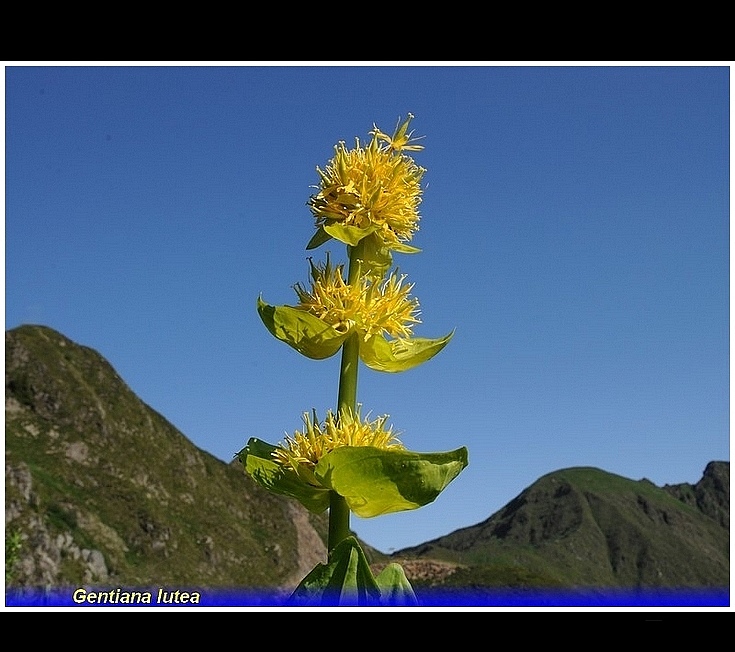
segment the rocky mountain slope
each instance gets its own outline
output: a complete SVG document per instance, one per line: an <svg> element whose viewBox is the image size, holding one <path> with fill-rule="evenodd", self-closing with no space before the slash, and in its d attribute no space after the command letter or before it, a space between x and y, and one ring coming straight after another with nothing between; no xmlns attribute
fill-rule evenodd
<svg viewBox="0 0 735 652"><path fill-rule="evenodd" d="M93 350L76 344L59 333L41 326L25 326L6 332L6 549L15 544L17 561L10 570L11 586L49 586L91 584L144 585L151 583L186 585L260 587L293 587L314 566L325 559L326 518L314 518L296 503L276 496L255 485L237 466L225 464L198 448L153 409L141 402L103 357Z"/></svg>

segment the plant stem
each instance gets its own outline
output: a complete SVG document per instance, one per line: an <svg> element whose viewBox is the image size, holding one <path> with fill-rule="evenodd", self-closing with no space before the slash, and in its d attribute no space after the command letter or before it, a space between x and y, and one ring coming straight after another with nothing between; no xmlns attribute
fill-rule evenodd
<svg viewBox="0 0 735 652"><path fill-rule="evenodd" d="M329 519L328 542L328 549L330 552L342 541L350 535L350 527L349 523L350 515L350 511L344 498L335 491L331 491L330 496Z"/></svg>
<svg viewBox="0 0 735 652"><path fill-rule="evenodd" d="M345 341L342 348L338 395L338 414L344 410L356 411L357 384L359 357L359 337L358 333L352 333ZM332 490L330 497L328 548L330 551L339 543L350 535L350 511L344 498ZM359 281L361 264L359 248L349 248L349 260L348 283L352 284Z"/></svg>
<svg viewBox="0 0 735 652"><path fill-rule="evenodd" d="M357 384L357 376L359 360L359 334L353 333L343 342L338 399L338 411L349 410L354 412L356 408Z"/></svg>

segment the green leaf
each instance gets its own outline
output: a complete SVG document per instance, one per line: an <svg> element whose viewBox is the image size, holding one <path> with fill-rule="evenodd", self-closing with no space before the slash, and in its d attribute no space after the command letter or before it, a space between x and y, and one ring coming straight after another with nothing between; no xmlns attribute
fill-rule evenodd
<svg viewBox="0 0 735 652"><path fill-rule="evenodd" d="M364 446L347 446L334 449L319 461L313 471L307 465L300 465L298 471L280 465L273 458L272 453L277 447L252 437L238 456L248 474L262 486L274 492L296 498L309 510L318 514L329 508L329 491L333 490L344 497L351 511L363 518L373 517L381 514L415 509L434 501L443 490L468 464L468 450L463 447L454 451L437 453L421 453L395 449L387 450Z"/></svg>
<svg viewBox="0 0 735 652"><path fill-rule="evenodd" d="M381 604L393 606L413 606L418 605L418 600L409 581L406 576L402 567L396 563L392 563L387 565L379 575L375 579L381 594Z"/></svg>
<svg viewBox="0 0 735 652"><path fill-rule="evenodd" d="M380 335L375 335L360 344L360 357L366 365L373 370L392 373L405 371L421 364L432 358L443 349L453 336L454 330L447 335L439 339L416 338L405 338L389 340Z"/></svg>
<svg viewBox="0 0 735 652"><path fill-rule="evenodd" d="M418 606L418 600L401 566L395 563L389 564L378 576L374 577L366 557L356 538L351 536L342 541L330 552L327 564L318 564L302 581L290 597L289 604L299 606Z"/></svg>
<svg viewBox="0 0 735 652"><path fill-rule="evenodd" d="M349 225L345 225L340 223L327 224L323 227L325 232L332 237L344 243L349 246L356 246L361 240L375 231L376 226L369 226L365 228L361 228Z"/></svg>
<svg viewBox="0 0 735 652"><path fill-rule="evenodd" d="M421 250L406 244L400 243L392 243L387 246L379 232L376 231L368 234L359 241L359 250L356 255L362 260L362 274L369 273L374 276L382 278L392 265L392 252L411 254L420 252Z"/></svg>
<svg viewBox="0 0 735 652"><path fill-rule="evenodd" d="M381 605L381 592L372 573L363 551L354 537L347 537L330 551L327 564L318 564L302 581L290 597L289 603L297 606L358 605Z"/></svg>
<svg viewBox="0 0 735 652"><path fill-rule="evenodd" d="M325 487L332 489L344 497L351 511L364 518L377 516L382 514L415 509L434 501L441 492L468 464L468 453L465 447L453 451L440 453L420 453L403 450L385 450L372 447L340 447L330 452L317 463L314 473L319 482Z"/></svg>
<svg viewBox="0 0 735 652"><path fill-rule="evenodd" d="M272 453L277 447L256 438L251 438L243 450L237 454L246 471L258 484L275 493L292 497L298 500L310 511L316 514L324 512L329 506L329 490L321 486L311 471L304 467L298 473L279 464L273 458Z"/></svg>
<svg viewBox="0 0 735 652"><path fill-rule="evenodd" d="M361 260L361 274L365 275L368 274L374 277L383 278L392 264L392 258L391 251L384 244L382 240L377 233L373 232L362 239L357 247L355 247L354 256Z"/></svg>
<svg viewBox="0 0 735 652"><path fill-rule="evenodd" d="M317 248L326 242L333 238L326 232L323 227L319 227L315 234L312 237L306 247L307 250L311 250Z"/></svg>
<svg viewBox="0 0 735 652"><path fill-rule="evenodd" d="M259 296L257 304L257 310L263 322L273 336L289 345L308 358L320 360L333 356L339 349L349 333L341 333L315 316L305 311L289 306L272 306L265 303Z"/></svg>
<svg viewBox="0 0 735 652"><path fill-rule="evenodd" d="M420 253L421 249L408 245L401 243L398 243L391 245L391 250L396 251L394 252L409 254Z"/></svg>

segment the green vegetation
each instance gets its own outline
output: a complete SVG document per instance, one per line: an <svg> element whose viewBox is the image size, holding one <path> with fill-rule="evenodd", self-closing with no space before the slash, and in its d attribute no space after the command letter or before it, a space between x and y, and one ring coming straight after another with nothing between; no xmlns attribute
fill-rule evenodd
<svg viewBox="0 0 735 652"><path fill-rule="evenodd" d="M22 536L19 530L6 530L5 537L5 579L6 585L11 584L14 578L15 566L19 559L22 542Z"/></svg>
<svg viewBox="0 0 735 652"><path fill-rule="evenodd" d="M198 449L160 415L140 401L100 355L43 326L26 326L6 333L6 586L99 584L128 586L158 584L252 587L291 587L326 554L327 518L308 513L295 502L257 487L236 465L228 465ZM417 591L429 587L717 587L729 585L729 462L711 462L699 483L658 487L646 480L631 480L591 467L564 469L542 477L486 521L390 556L362 544L368 563L384 564L399 558ZM431 561L454 570L434 578L411 576L411 564L402 560Z"/></svg>
<svg viewBox="0 0 735 652"><path fill-rule="evenodd" d="M27 564L37 576L9 575L6 584L48 584L69 585L90 582L136 585L155 583L256 587L292 586L300 562L294 514L304 510L259 488L234 465L228 465L199 450L163 418L139 400L100 355L43 326L25 326L6 333L6 395L10 402L6 414L6 464L13 470L6 478L6 506L15 515L10 526L36 542L36 548L19 550L6 542L6 552L20 558L43 554L57 564L41 577L38 563ZM308 525L319 521L304 514L303 521L317 544L326 527ZM91 551L101 552L104 567L87 564ZM309 553L316 564L320 551L316 543ZM15 376L25 379L14 384Z"/></svg>
<svg viewBox="0 0 735 652"><path fill-rule="evenodd" d="M724 586L729 585L729 530L701 510L676 498L671 491L657 487L646 480L634 481L595 468L582 467L561 470L544 476L486 521L417 547L397 552L397 556L445 560L463 567L445 581L447 585L522 586L677 587ZM711 483L713 473L725 477L720 486L729 486L729 462L709 464L701 484ZM729 509L729 493L720 492L717 499Z"/></svg>
<svg viewBox="0 0 735 652"><path fill-rule="evenodd" d="M494 562L485 565L461 568L451 575L442 586L449 587L458 587L470 589L475 589L483 587L498 588L558 588L566 585L563 575L553 574L542 568L535 568L517 564L510 565Z"/></svg>

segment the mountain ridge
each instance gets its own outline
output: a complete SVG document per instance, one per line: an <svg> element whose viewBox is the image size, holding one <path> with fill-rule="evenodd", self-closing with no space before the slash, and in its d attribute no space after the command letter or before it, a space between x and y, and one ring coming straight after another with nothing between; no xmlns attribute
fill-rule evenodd
<svg viewBox="0 0 735 652"><path fill-rule="evenodd" d="M6 530L21 532L25 541L14 569L16 584L43 585L110 582L137 585L152 581L222 585L294 587L303 575L325 558L326 519L314 518L295 503L262 490L234 464L228 465L198 448L159 414L138 398L97 351L76 344L54 330L41 326L25 326L6 332Z"/></svg>
<svg viewBox="0 0 735 652"><path fill-rule="evenodd" d="M294 501L267 492L251 481L236 463L226 464L198 448L156 411L141 401L97 351L77 344L47 326L29 325L6 331L6 559L9 540L18 544L7 585L23 586L85 584L147 585L152 583L290 589L326 555L327 515L313 516ZM400 561L416 587L581 586L721 586L729 583L729 462L713 461L696 484L681 483L658 487L646 480L630 480L593 467L574 467L545 474L486 520L391 555L363 546L376 569L393 560Z"/></svg>
<svg viewBox="0 0 735 652"><path fill-rule="evenodd" d="M729 584L729 520L723 514L729 514L729 462L709 462L698 485L669 485L661 489L646 479L635 481L592 467L571 467L544 475L486 520L422 544L395 552L393 558L408 564L424 558L456 564L460 570L451 583L473 584L481 580L486 584L508 583L550 586L725 586Z"/></svg>

